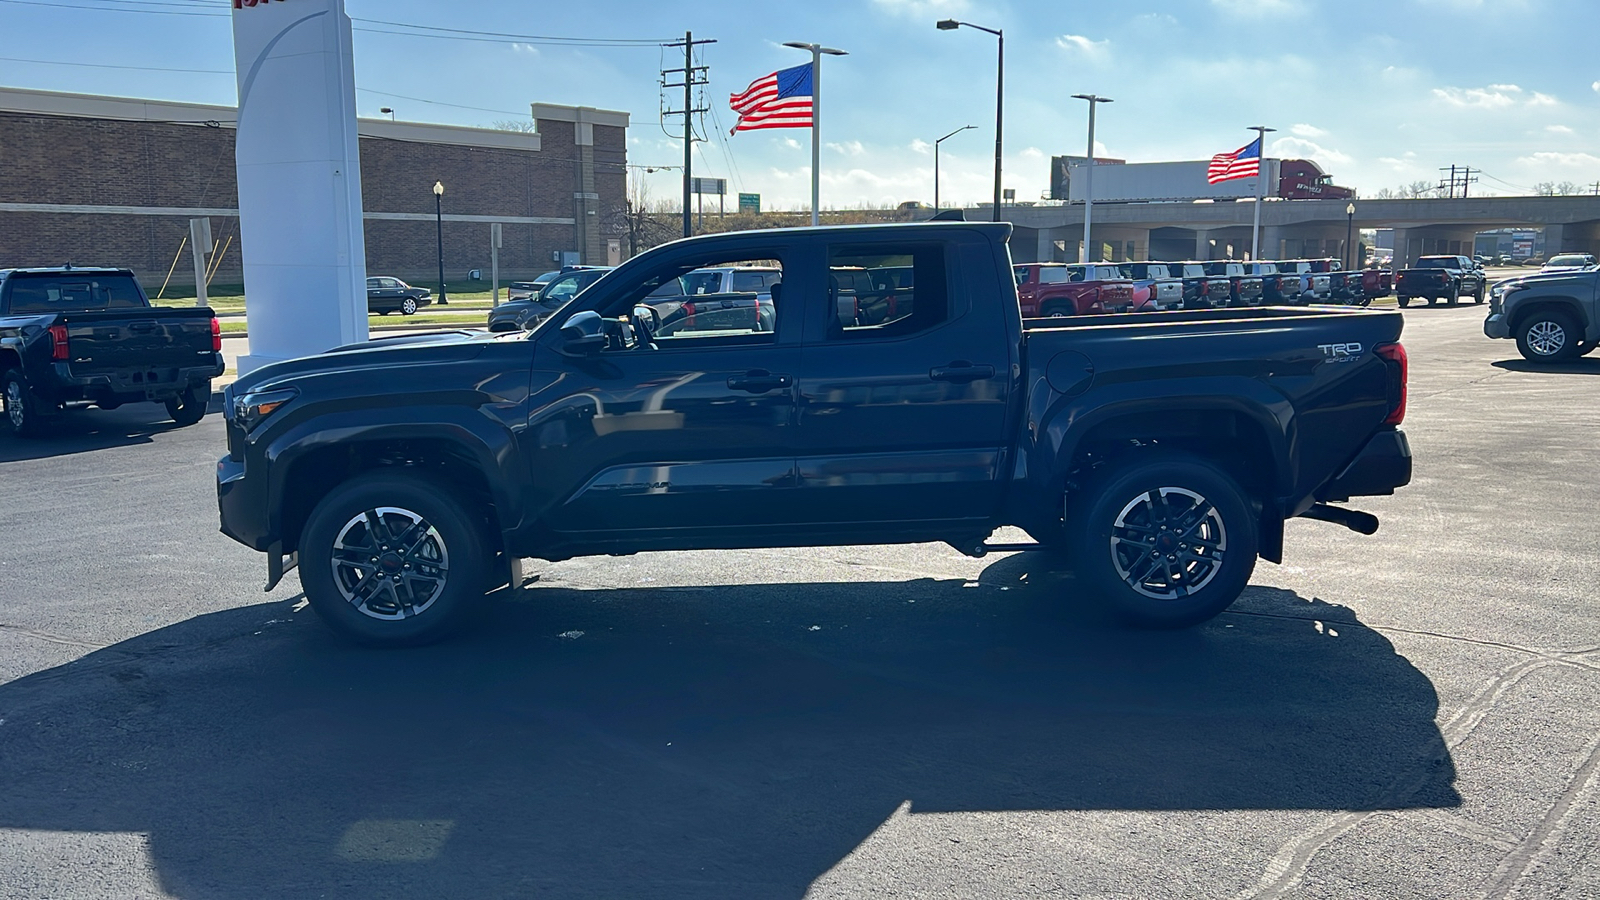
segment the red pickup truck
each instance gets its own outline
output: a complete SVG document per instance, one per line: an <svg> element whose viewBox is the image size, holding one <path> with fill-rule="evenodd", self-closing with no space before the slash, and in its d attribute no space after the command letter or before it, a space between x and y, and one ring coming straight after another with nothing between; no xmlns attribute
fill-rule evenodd
<svg viewBox="0 0 1600 900"><path fill-rule="evenodd" d="M1133 307L1134 283L1114 264L1086 264L1034 263L1013 266L1023 318L1059 317L1100 313L1127 312Z"/></svg>

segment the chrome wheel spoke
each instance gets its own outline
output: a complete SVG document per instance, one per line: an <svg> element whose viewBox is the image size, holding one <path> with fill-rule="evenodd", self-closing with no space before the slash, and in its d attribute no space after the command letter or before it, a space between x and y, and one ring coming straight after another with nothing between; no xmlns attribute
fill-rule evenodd
<svg viewBox="0 0 1600 900"><path fill-rule="evenodd" d="M330 559L336 586L350 604L367 616L385 620L398 620L423 614L445 591L450 557L441 534L419 514L399 507L379 507L358 512L349 519L334 541Z"/></svg>
<svg viewBox="0 0 1600 900"><path fill-rule="evenodd" d="M1213 503L1190 489L1174 487L1161 487L1142 492L1125 506L1111 526L1111 556L1118 576L1136 592L1157 600L1180 600L1206 587L1219 573L1226 548L1226 532L1221 515Z"/></svg>

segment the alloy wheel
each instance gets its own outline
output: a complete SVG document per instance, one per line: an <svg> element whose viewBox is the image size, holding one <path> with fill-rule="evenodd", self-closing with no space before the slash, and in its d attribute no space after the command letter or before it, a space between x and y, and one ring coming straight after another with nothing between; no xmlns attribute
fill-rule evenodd
<svg viewBox="0 0 1600 900"><path fill-rule="evenodd" d="M21 383L12 379L5 385L5 403L6 411L13 429L20 430L24 427L26 414Z"/></svg>
<svg viewBox="0 0 1600 900"><path fill-rule="evenodd" d="M343 598L364 615L381 620L405 619L424 613L443 593L448 576L449 552L438 530L416 512L396 507L379 507L351 516L335 538L331 560L335 584Z"/></svg>
<svg viewBox="0 0 1600 900"><path fill-rule="evenodd" d="M1539 356L1552 356L1560 353L1567 341L1565 328L1558 322L1546 320L1535 323L1527 331L1527 344Z"/></svg>
<svg viewBox="0 0 1600 900"><path fill-rule="evenodd" d="M1227 530L1216 507L1199 493L1181 487L1162 487L1149 490L1130 501L1117 516L1111 528L1110 550L1117 575L1136 593L1158 600L1178 600L1204 588L1219 574L1227 547Z"/></svg>

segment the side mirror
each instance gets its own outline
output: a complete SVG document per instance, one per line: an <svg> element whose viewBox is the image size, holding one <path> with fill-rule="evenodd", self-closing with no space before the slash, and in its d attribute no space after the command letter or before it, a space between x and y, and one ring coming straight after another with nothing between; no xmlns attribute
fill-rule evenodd
<svg viewBox="0 0 1600 900"><path fill-rule="evenodd" d="M597 353L605 347L607 339L604 330L604 320L598 313L591 310L575 312L562 327L560 333L561 337L560 350L564 353L577 356L588 356Z"/></svg>

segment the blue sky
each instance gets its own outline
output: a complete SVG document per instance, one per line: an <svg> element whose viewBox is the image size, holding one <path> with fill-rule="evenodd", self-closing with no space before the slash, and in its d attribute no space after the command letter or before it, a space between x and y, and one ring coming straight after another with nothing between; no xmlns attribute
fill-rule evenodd
<svg viewBox="0 0 1600 900"><path fill-rule="evenodd" d="M1470 165L1486 172L1474 191L1520 194L1539 181L1600 181L1600 65L1591 49L1600 37L1600 4L1589 0L1116 0L1092 3L956 0L822 0L800 4L642 0L555 3L547 0L345 0L354 19L358 110L368 117L391 105L401 119L469 125L527 116L529 101L598 106L632 113L630 162L671 165L682 155L658 124L660 48L554 46L514 41L471 41L375 33L372 20L506 33L627 39L669 39L688 30L719 41L704 50L717 117L706 123L711 142L697 146L697 174L730 178L730 190L760 192L769 208L801 208L809 202L809 131L750 132L727 138L727 96L758 76L806 59L783 41L818 41L851 52L824 62L823 206L932 201L932 139L968 123L978 127L942 144L942 192L947 202L987 199L992 181L994 38L975 30L936 31L934 21L953 16L1007 32L1005 184L1026 200L1046 190L1050 155L1084 152L1086 111L1073 93L1096 93L1116 99L1097 114L1101 152L1135 161L1203 158L1244 144L1252 123L1278 127L1268 155L1309 157L1364 194L1418 180L1438 180L1440 166ZM0 85L218 103L235 100L233 75L156 69L232 71L228 0L0 0ZM647 181L655 198L675 197L674 172Z"/></svg>

